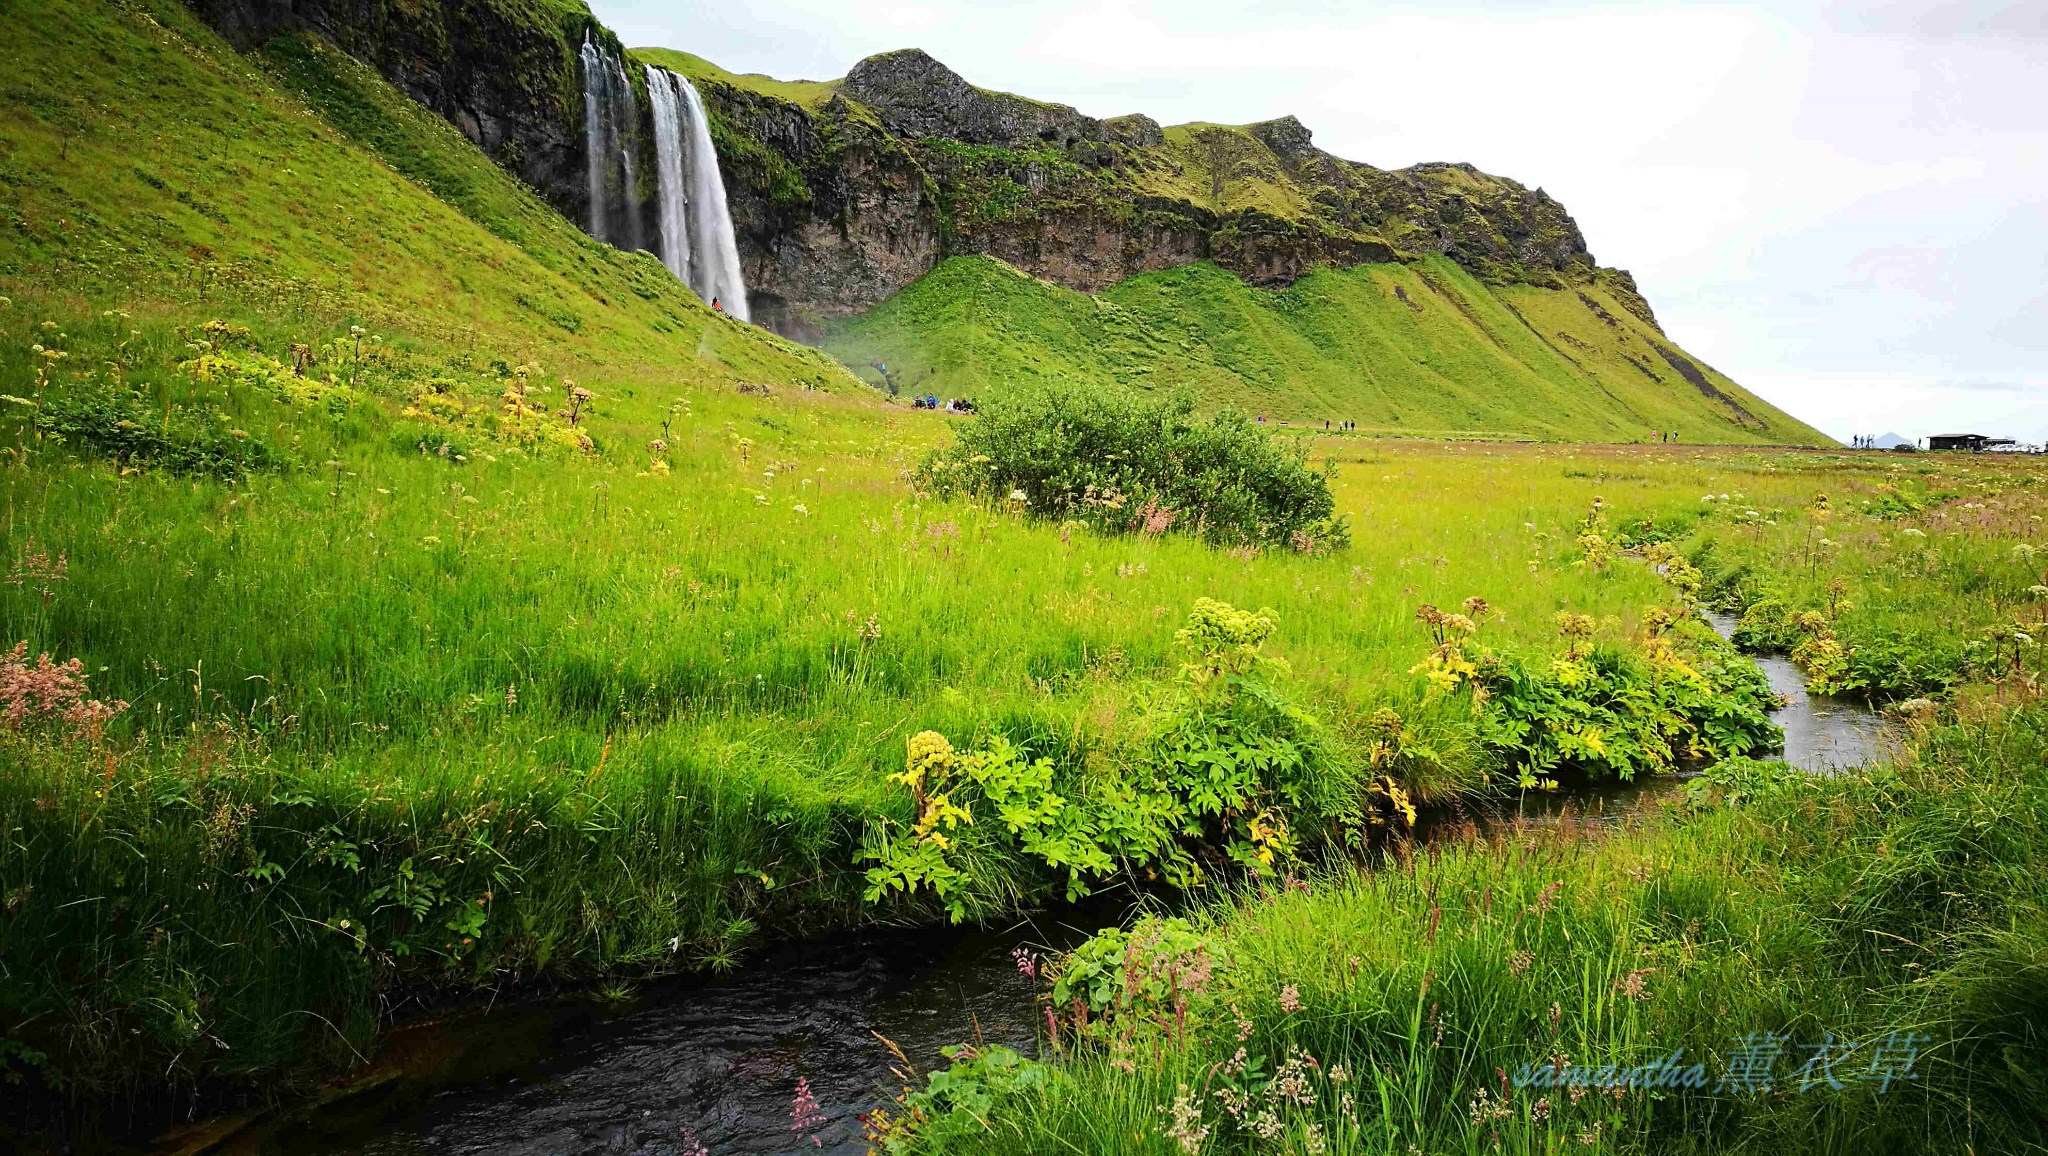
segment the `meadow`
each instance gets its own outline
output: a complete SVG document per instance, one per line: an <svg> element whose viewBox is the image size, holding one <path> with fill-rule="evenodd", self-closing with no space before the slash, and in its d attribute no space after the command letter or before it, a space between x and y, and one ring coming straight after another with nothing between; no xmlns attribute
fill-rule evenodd
<svg viewBox="0 0 2048 1156"><path fill-rule="evenodd" d="M2048 717L2039 701L2048 593L2035 545L2045 506L2032 464L1981 459L1815 454L1713 462L1729 491L1705 486L1665 568L1712 606L1742 614L1738 640L1794 655L1813 687L1891 703L1902 733L1895 761L1824 777L1753 759L1727 759L1626 824L1492 825L1394 852L1372 869L1247 889L1229 902L1107 934L1045 968L1052 1064L965 1048L950 1070L910 1084L871 1129L883 1151L1397 1152L1714 1151L2040 1151L2048 1134L2048 903L2041 886L2048 803ZM1641 454L1606 459L1647 482Z"/></svg>
<svg viewBox="0 0 2048 1156"><path fill-rule="evenodd" d="M1318 273L1287 294L1254 293L1205 266L1132 281L1090 301L969 261L833 338L840 354L1008 385L1137 386L1147 356L1211 391L1208 404L1160 417L1163 387L1105 426L1115 454L1060 451L892 402L833 359L711 313L650 259L597 245L365 68L315 41L285 38L240 56L170 0L104 5L9 6L0 138L0 848L0 1136L92 1125L118 1131L307 1090L360 1068L391 1024L544 990L619 990L660 973L738 969L760 945L860 926L979 921L1112 888L1180 912L1046 962L1050 1064L990 1052L916 1079L873 1125L885 1150L1397 1151L2039 1149L2044 1083L2040 637L2048 590L2039 466L2029 460L1510 441L1503 435L1642 437L1641 424L1566 398L1575 372L1522 330L1584 323L1571 299L1473 283L1437 263ZM1833 1031L1861 1042L1924 1032L1922 1078L1825 1097L1537 1095L1495 1077L1557 1058L1632 1065L1679 1047L1725 1071L1732 1033ZM1808 782L1774 769L1762 676L1691 613L1699 606L1740 616L1739 645L1792 654L1816 686L1891 706L1913 741L1898 768ZM1713 764L1674 811L1600 837L1569 829L1411 846L1412 815ZM1231 422L1211 402L1262 407L1293 369L1318 375L1295 419L1354 402L1347 357L1408 384L1418 358L1499 388L1361 421L1360 437ZM1184 520L1124 499L1208 502L1248 459L1317 507L1299 524ZM1186 447L1232 447L1198 486L1144 456L1139 417ZM899 341L950 311L981 363L947 366ZM1170 339L1197 312L1237 337L1202 349ZM1549 426L1499 398L1553 397ZM936 485L939 463L993 476ZM1502 440L1400 440L1425 428Z"/></svg>
<svg viewBox="0 0 2048 1156"><path fill-rule="evenodd" d="M533 980L574 983L742 965L750 943L872 922L983 918L1094 886L1138 885L1170 861L1128 855L1086 877L1003 840L987 811L963 830L960 890L875 886L876 841L916 827L926 801L898 777L910 737L936 731L965 752L1003 740L1074 781L1145 763L1190 658L1176 639L1201 598L1272 612L1260 655L1286 663L1265 688L1308 710L1340 764L1380 770L1423 807L1548 780L1657 769L1537 737L1504 742L1468 698L1431 691L1442 636L1416 610L1485 598L1470 650L1612 671L1649 653L1689 587L1623 553L1675 540L1700 563L1699 596L1820 609L1844 648L1955 655L1915 695L2032 671L1996 630L2039 602L2040 571L2025 554L2039 497L2025 463L1937 462L1866 455L1316 439L1302 446L1351 524L1351 545L1321 552L1215 547L1183 533L1112 533L998 501L938 500L912 483L957 420L828 390L652 387L596 368L574 382L524 363L343 329L309 332L260 317L195 325L105 311L66 314L37 301L0 314L0 382L9 399L4 618L24 687L39 653L78 662L74 699L123 705L78 727L23 690L0 786L8 1070L65 1100L312 1080L360 1062L386 1023ZM1238 870L1197 854L1197 893L1309 873L1322 848L1253 842ZM1471 854L1461 871L1514 871L1515 857Z"/></svg>

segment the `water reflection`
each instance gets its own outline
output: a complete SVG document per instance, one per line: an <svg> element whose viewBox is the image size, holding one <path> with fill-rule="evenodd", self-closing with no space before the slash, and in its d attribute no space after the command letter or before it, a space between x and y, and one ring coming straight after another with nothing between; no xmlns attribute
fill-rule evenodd
<svg viewBox="0 0 2048 1156"><path fill-rule="evenodd" d="M652 985L629 1005L556 1002L397 1031L379 1056L389 1075L337 1102L258 1122L218 1150L239 1153L508 1154L629 1153L656 1156L687 1152L685 1133L711 1152L866 1152L856 1115L898 1091L890 1068L901 1066L877 1034L898 1045L921 1072L945 1064L940 1047L979 1038L1035 1055L1035 988L1017 967L1013 951L1061 951L1127 916L1121 908L1103 906L996 930L888 931L772 950L734 977L718 982L673 981ZM827 1121L801 1136L791 1130L791 1101L799 1075L808 1080Z"/></svg>

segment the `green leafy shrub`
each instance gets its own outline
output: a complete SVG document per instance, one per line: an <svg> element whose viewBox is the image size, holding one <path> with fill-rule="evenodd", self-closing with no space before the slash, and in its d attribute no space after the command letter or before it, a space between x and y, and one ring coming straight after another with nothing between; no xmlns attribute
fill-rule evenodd
<svg viewBox="0 0 2048 1156"><path fill-rule="evenodd" d="M971 1146L985 1132L987 1118L1003 1101L1045 1087L1049 1072L1047 1066L1000 1045L955 1045L941 1050L952 1063L947 1069L929 1074L923 1090L906 1090L897 1100L897 1113L880 1106L862 1117L871 1151L897 1156L908 1153L947 1150L953 1145Z"/></svg>
<svg viewBox="0 0 2048 1156"><path fill-rule="evenodd" d="M1638 647L1593 644L1591 619L1566 613L1558 616L1565 652L1546 659L1492 652L1470 642L1486 604L1473 598L1465 615L1445 615L1428 605L1418 612L1438 645L1417 669L1439 694L1470 692L1479 717L1481 739L1500 763L1514 770L1522 788L1535 787L1567 768L1590 777L1634 778L1638 774L1667 771L1684 758L1717 758L1769 751L1783 740L1767 713L1778 704L1765 676L1689 612L1651 611Z"/></svg>
<svg viewBox="0 0 2048 1156"><path fill-rule="evenodd" d="M225 417L212 409L180 409L158 414L144 409L132 395L96 392L46 399L35 409L33 423L38 434L84 453L110 457L121 465L162 469L175 474L231 479L258 473L282 473L290 465L287 455L259 436L229 426Z"/></svg>
<svg viewBox="0 0 2048 1156"><path fill-rule="evenodd" d="M1338 516L1326 477L1307 466L1304 447L1282 447L1242 413L1231 409L1198 420L1190 396L1154 400L1123 392L1073 388L1050 388L989 404L985 415L961 427L956 445L932 452L916 472L920 487L944 497L960 492L996 504L1020 503L1032 516L1055 520L1081 520L1106 533L1186 533L1218 546L1280 547L1309 553L1348 545L1348 525Z"/></svg>
<svg viewBox="0 0 2048 1156"><path fill-rule="evenodd" d="M197 356L178 365L190 373L200 382L253 391L283 404L322 408L330 417L339 417L362 401L359 391L336 380L330 372L324 379L252 349L238 350L222 344L220 348L201 348ZM233 328L214 321L203 329L215 337L232 336ZM248 344L246 329L233 339Z"/></svg>
<svg viewBox="0 0 2048 1156"><path fill-rule="evenodd" d="M1129 930L1105 928L1062 959L1053 976L1052 1001L1055 1006L1082 1009L1076 1022L1106 1028L1116 1023L1184 1025L1190 1015L1204 1012L1216 1001L1211 981L1229 965L1226 949L1198 932L1183 919L1147 915Z"/></svg>
<svg viewBox="0 0 2048 1156"><path fill-rule="evenodd" d="M1816 781L1813 775L1796 769L1783 761L1760 760L1744 756L1725 759L1712 765L1684 786L1687 806L1700 810L1719 806L1736 807L1766 799L1776 799L1795 794Z"/></svg>
<svg viewBox="0 0 2048 1156"><path fill-rule="evenodd" d="M1618 521L1613 536L1616 543L1625 548L1635 548L1654 544L1680 541L1693 533L1710 511L1704 509L1682 509L1654 516L1626 517Z"/></svg>
<svg viewBox="0 0 2048 1156"><path fill-rule="evenodd" d="M1863 513L1880 520L1890 521L1911 516L1960 496L1952 491L1933 491L1909 482L1883 484L1878 487L1878 496L1861 507Z"/></svg>
<svg viewBox="0 0 2048 1156"><path fill-rule="evenodd" d="M1739 649L1756 653L1786 653L1807 676L1810 691L1823 695L1856 695L1878 701L1944 694L1962 682L1972 669L1971 642L1955 634L1881 627L1844 638L1838 631L1838 618L1821 609L1797 610L1781 596L1767 595L1748 605L1730 639ZM1837 603L1837 612L1849 607Z"/></svg>
<svg viewBox="0 0 2048 1156"><path fill-rule="evenodd" d="M1278 620L1270 611L1249 612L1202 598L1176 637L1186 654L1177 682L1154 702L1139 732L1117 752L1116 768L1096 771L1029 757L1000 734L978 750L959 751L937 732L922 732L909 739L905 770L892 778L911 789L914 818L907 826L882 819L870 823L863 851L869 902L929 890L958 922L1000 905L997 862L1061 875L1070 901L1122 866L1155 873L1178 887L1201 884L1209 864L1234 863L1255 874L1267 874L1298 859L1301 844L1349 839L1395 812L1412 822L1413 810L1390 779L1371 777L1318 720L1291 702L1279 687L1286 665L1261 653Z"/></svg>

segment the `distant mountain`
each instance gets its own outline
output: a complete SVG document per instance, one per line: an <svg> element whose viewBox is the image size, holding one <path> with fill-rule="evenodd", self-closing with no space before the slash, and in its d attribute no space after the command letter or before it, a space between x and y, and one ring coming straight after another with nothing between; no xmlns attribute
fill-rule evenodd
<svg viewBox="0 0 2048 1156"><path fill-rule="evenodd" d="M1887 433L1874 439L1872 443L1874 448L1885 449L1891 449L1902 445L1909 446L1917 445L1915 440L1893 433Z"/></svg>

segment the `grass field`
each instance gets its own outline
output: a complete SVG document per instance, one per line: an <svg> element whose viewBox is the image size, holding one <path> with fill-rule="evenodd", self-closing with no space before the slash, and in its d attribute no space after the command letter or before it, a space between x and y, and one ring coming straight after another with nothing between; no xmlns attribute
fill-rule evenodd
<svg viewBox="0 0 2048 1156"><path fill-rule="evenodd" d="M2043 1007L2038 623L2048 588L2034 463L1811 451L1329 438L1300 424L1343 405L1366 431L1632 439L1628 406L1689 436L1707 395L1674 377L1607 407L1539 332L1607 323L1568 294L1481 287L1442 263L1319 274L1276 296L1199 267L1133 280L1094 300L1049 289L987 262L955 262L839 339L843 356L956 375L955 394L1046 378L1144 389L1146 365L1213 398L1285 416L1351 529L1342 550L1215 550L1182 533L1104 534L1005 503L936 500L912 476L957 420L890 405L824 356L709 314L652 262L594 245L362 69L308 41L237 57L174 4L15 6L0 127L0 651L0 845L0 1136L55 1115L287 1094L359 1065L401 999L432 1007L514 989L742 966L752 945L866 923L922 923L1060 901L1073 877L1006 841L996 799L950 830L960 891L876 892L874 850L934 812L905 766L908 740L934 730L963 752L1014 742L1105 824L1166 766L1167 740L1212 739L1244 721L1211 685L1244 686L1316 756L1300 765L1427 805L1725 752L1713 712L1750 709L1744 663L1670 619L1691 598L1741 613L1750 645L1793 652L1820 685L1914 706L1922 753L1901 771L1807 785L1731 760L1686 817L1608 839L1449 848L1367 875L1321 874L1345 833L1296 825L1308 806L1263 799L1235 864L1212 826L1185 837L1212 907L1185 932L1231 957L1174 1036L1097 1034L1018 1088L890 1142L917 1149L1171 1150L1178 1085L1202 1086L1193 1128L1222 1125L1214 1080L1244 1030L1266 1067L1230 1075L1246 1114L1286 1101L1274 1147L1368 1151L1597 1149L2026 1150L2039 1142ZM1894 1098L1626 1101L1609 1112L1473 1102L1492 1065L1680 1047L1723 1059L1732 1029L1925 1030L1940 1061ZM1275 627L1216 685L1177 637L1206 598L1271 613ZM1602 306L1631 337L1585 355L1608 383L1649 340L1624 309ZM1268 1091L1292 1044L1314 1052L1325 1084ZM1426 359L1429 389L1366 394L1355 367L1412 382ZM1722 428L1728 439L1795 440L1800 427L1757 407L1768 429ZM1416 612L1472 599L1471 641ZM1084 881L1157 889L1135 855ZM929 354L894 344L917 322L961 343Z"/></svg>
<svg viewBox="0 0 2048 1156"><path fill-rule="evenodd" d="M4 484L11 584L0 587L6 633L60 659L81 658L94 696L130 703L90 749L46 737L11 746L0 881L11 898L6 976L16 1055L40 1054L81 1088L121 1087L139 1065L187 1076L321 1070L370 1045L379 991L416 984L461 991L542 975L570 978L732 964L759 938L881 919L943 918L931 896L867 903L858 855L872 819L912 819L911 798L893 782L907 736L930 728L966 744L1001 734L1074 766L1143 738L1144 704L1176 669L1175 632L1198 597L1275 610L1292 692L1340 730L1359 727L1378 706L1421 710L1419 603L1489 598L1491 644L1536 655L1555 649L1556 612L1589 614L1598 638L1626 650L1671 591L1636 564L1583 565L1580 524L1598 496L1621 528L1644 521L1717 532L1721 558L1782 572L1799 600L1821 579L1775 566L1819 485L1845 503L1892 482L1890 458L1318 441L1356 544L1329 557L1222 553L1178 537L1103 538L989 509L919 500L903 479L923 448L946 439L946 419L824 393L658 392L598 378L585 429L602 454L519 438L520 426L474 417L519 377L384 347L357 361L344 341L326 346L343 394L283 400L249 337L222 339L228 369L203 378L186 329L13 306L6 315L0 388L54 413L123 381L144 420L204 420L291 463L226 479L120 466L15 421ZM2022 567L1985 571L2014 544L1992 534L1935 535L1893 612L1994 626L2039 578ZM1421 797L1478 788L1498 770L1452 719L1440 781L1407 784ZM1041 902L1057 885L1020 861L976 865L986 903ZM1896 523L1844 511L1845 529L1889 541ZM1959 596L1953 573L1988 573Z"/></svg>
<svg viewBox="0 0 2048 1156"><path fill-rule="evenodd" d="M1056 1061L1043 1067L970 1051L928 1086L907 1091L876 1132L884 1151L1372 1152L2036 1152L2048 1141L2048 897L2041 885L2048 834L2048 715L2040 702L2048 580L2036 546L2048 508L2034 464L1866 455L1700 456L1690 460L1702 515L1681 541L1704 568L1704 599L1743 614L1742 638L1796 655L1813 683L1902 703L1907 749L1897 765L1820 778L1739 759L1712 768L1673 801L1620 828L1568 825L1478 831L1301 886L1264 886L1158 930L1104 937L1051 968ZM1650 485L1674 465L1666 455L1614 453L1600 459L1609 491ZM1697 1063L1702 1085L1658 1083L1664 1065L1684 1076ZM1632 1070L1649 1084L1608 1089Z"/></svg>

